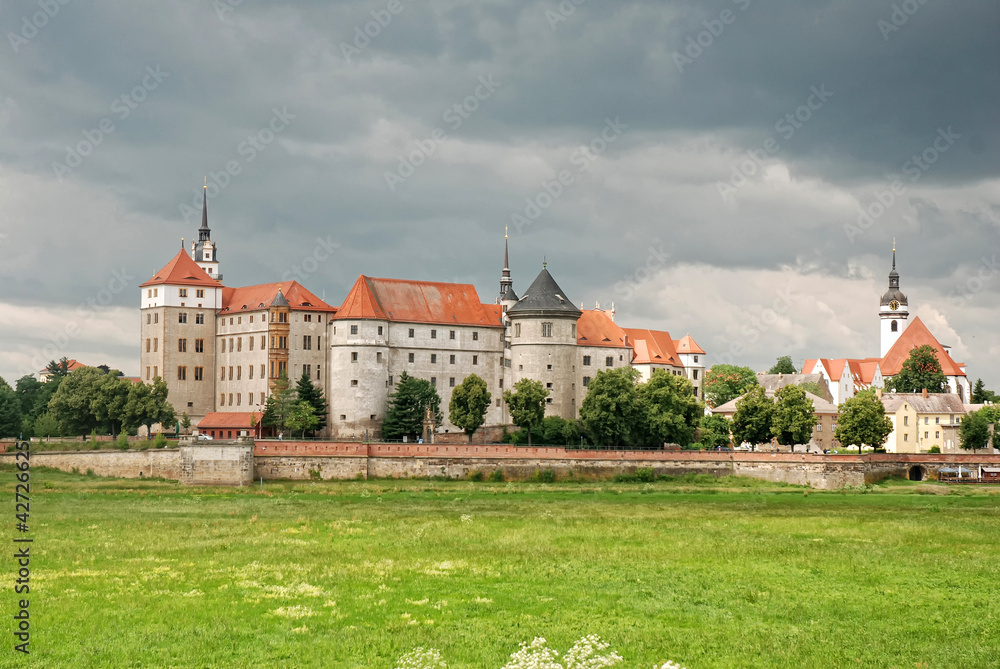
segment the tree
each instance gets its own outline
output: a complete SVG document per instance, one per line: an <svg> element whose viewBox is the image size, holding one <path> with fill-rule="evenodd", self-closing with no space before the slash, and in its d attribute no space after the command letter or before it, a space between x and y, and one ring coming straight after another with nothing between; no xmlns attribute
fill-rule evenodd
<svg viewBox="0 0 1000 669"><path fill-rule="evenodd" d="M313 407L317 422L315 426L308 429L311 431L319 431L324 429L327 425L328 403L323 393L322 389L313 384L307 372L304 370L302 375L298 381L296 387L296 393L298 401L304 401L308 403Z"/></svg>
<svg viewBox="0 0 1000 669"><path fill-rule="evenodd" d="M440 398L435 388L429 381L410 376L404 371L398 380L395 391L388 399L386 414L382 427L382 436L387 439L414 438L421 434L425 415L428 408L433 411L436 423L440 424L442 420L440 409Z"/></svg>
<svg viewBox="0 0 1000 669"><path fill-rule="evenodd" d="M918 393L925 389L930 393L941 393L948 392L947 379L935 354L936 349L930 345L923 345L911 350L907 359L903 362L900 372L887 381L885 385L888 391L899 393Z"/></svg>
<svg viewBox="0 0 1000 669"><path fill-rule="evenodd" d="M884 406L874 390L861 391L840 405L834 437L844 446L858 446L860 455L864 444L877 448L881 447L893 430L892 421L885 414Z"/></svg>
<svg viewBox="0 0 1000 669"><path fill-rule="evenodd" d="M300 400L292 405L286 422L287 426L292 432L297 431L301 431L301 436L304 437L306 431L315 429L319 422L319 418L316 414L315 408L308 401Z"/></svg>
<svg viewBox="0 0 1000 669"><path fill-rule="evenodd" d="M641 406L645 413L641 420L639 432L645 432L643 443L648 446L661 447L666 443L677 444L683 447L691 444L694 438L695 430L704 414L703 406L694 396L692 383L685 377L671 374L663 370L658 369L653 371L650 379L638 387Z"/></svg>
<svg viewBox="0 0 1000 669"><path fill-rule="evenodd" d="M129 398L131 382L122 378L120 371L112 370L106 372L102 371L102 377L93 385L93 393L90 403L90 409L97 421L107 426L112 436L119 432L126 415L125 408Z"/></svg>
<svg viewBox="0 0 1000 669"><path fill-rule="evenodd" d="M0 376L0 437L16 437L21 433L22 423L21 401L12 387Z"/></svg>
<svg viewBox="0 0 1000 669"><path fill-rule="evenodd" d="M647 411L640 393L638 380L641 376L638 371L629 366L600 372L589 382L588 391L580 407L580 418L590 439L599 446L630 446L642 443L645 437L645 420Z"/></svg>
<svg viewBox="0 0 1000 669"><path fill-rule="evenodd" d="M768 374L796 374L797 371L791 359L791 357L786 355L778 358L775 364L769 369Z"/></svg>
<svg viewBox="0 0 1000 669"><path fill-rule="evenodd" d="M97 393L96 386L106 375L100 370L92 367L82 367L69 374L62 380L49 403L49 411L54 419L59 423L62 433L68 435L82 435L96 430L100 423L91 408L91 403Z"/></svg>
<svg viewBox="0 0 1000 669"><path fill-rule="evenodd" d="M807 397L804 390L795 385L787 385L777 390L775 394L775 401L772 419L771 431L779 444L789 446L794 453L794 444L807 444L810 440L817 421L812 400Z"/></svg>
<svg viewBox="0 0 1000 669"><path fill-rule="evenodd" d="M192 423L189 416L185 410L182 414L180 423L183 430L186 435L189 431ZM254 416L252 414L251 419L252 424ZM253 425L250 426L253 427Z"/></svg>
<svg viewBox="0 0 1000 669"><path fill-rule="evenodd" d="M705 399L709 407L718 407L744 394L749 387L759 385L755 372L748 367L739 367L727 364L716 364L706 372L703 383Z"/></svg>
<svg viewBox="0 0 1000 669"><path fill-rule="evenodd" d="M970 403L974 404L995 403L998 401L998 395L993 391L986 389L981 377L975 383L970 398Z"/></svg>
<svg viewBox="0 0 1000 669"><path fill-rule="evenodd" d="M769 443L772 436L771 428L774 409L774 402L767 396L764 388L758 384L750 389L736 404L736 410L732 419L731 428L734 443L738 444L747 443L754 445Z"/></svg>
<svg viewBox="0 0 1000 669"><path fill-rule="evenodd" d="M580 421L568 420L555 416L545 416L538 430L540 443L548 444L579 447L582 433Z"/></svg>
<svg viewBox="0 0 1000 669"><path fill-rule="evenodd" d="M698 439L703 446L709 449L715 448L716 446L729 444L731 437L731 427L732 421L728 418L722 415L704 415L700 418Z"/></svg>
<svg viewBox="0 0 1000 669"><path fill-rule="evenodd" d="M34 435L32 436L41 437L60 436L61 433L58 422L49 412L45 412L36 418L33 422L32 428Z"/></svg>
<svg viewBox="0 0 1000 669"><path fill-rule="evenodd" d="M515 382L513 391L508 390L503 393L503 400L507 404L512 423L521 428L527 430L528 436L528 444L531 445L531 428L540 426L544 417L545 409L545 399L549 394L547 389L540 382L525 378ZM581 418L584 413L581 406Z"/></svg>
<svg viewBox="0 0 1000 669"><path fill-rule="evenodd" d="M287 428L287 420L296 401L296 391L290 387L290 383L286 373L282 371L274 382L271 392L266 400L264 414L261 420L264 426L281 429Z"/></svg>
<svg viewBox="0 0 1000 669"><path fill-rule="evenodd" d="M62 357L58 362L51 360L46 367L46 371L50 379L54 379L60 381L64 378L69 375L69 362L66 357Z"/></svg>
<svg viewBox="0 0 1000 669"><path fill-rule="evenodd" d="M485 421L485 417L492 401L486 382L475 374L470 374L462 383L453 390L449 406L449 419L455 425L463 429L471 442L472 435Z"/></svg>
<svg viewBox="0 0 1000 669"><path fill-rule="evenodd" d="M176 421L176 414L172 405L167 401L168 391L166 382L158 376L153 379L151 384L141 383L132 384L125 407L123 425L127 428L134 428L144 424L147 428L147 436L151 435L152 425L159 424L163 427L167 427Z"/></svg>
<svg viewBox="0 0 1000 669"><path fill-rule="evenodd" d="M998 428L997 422L1000 417L1000 409L991 406L967 413L962 420L959 430L960 442L960 447L965 450L976 450L989 447L990 438L990 424L994 425L994 431Z"/></svg>

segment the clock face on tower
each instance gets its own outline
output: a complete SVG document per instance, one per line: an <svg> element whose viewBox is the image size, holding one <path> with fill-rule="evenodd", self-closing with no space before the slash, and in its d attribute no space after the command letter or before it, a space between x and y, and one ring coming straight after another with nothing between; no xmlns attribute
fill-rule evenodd
<svg viewBox="0 0 1000 669"><path fill-rule="evenodd" d="M900 305L898 301L894 300L892 300L889 304L889 308L894 311L899 309Z"/></svg>

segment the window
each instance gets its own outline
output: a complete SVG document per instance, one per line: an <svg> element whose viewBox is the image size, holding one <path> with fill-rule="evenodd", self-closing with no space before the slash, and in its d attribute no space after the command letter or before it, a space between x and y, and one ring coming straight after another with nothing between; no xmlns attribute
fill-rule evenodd
<svg viewBox="0 0 1000 669"><path fill-rule="evenodd" d="M550 364L547 365L547 370L551 370L552 369L552 365Z"/></svg>
<svg viewBox="0 0 1000 669"><path fill-rule="evenodd" d="M237 393L236 396L236 405L239 406L241 405L241 393Z"/></svg>
<svg viewBox="0 0 1000 669"><path fill-rule="evenodd" d="M696 355L694 356L693 357L694 363L698 363L699 359L700 358Z"/></svg>
<svg viewBox="0 0 1000 669"><path fill-rule="evenodd" d="M571 325L571 335L575 340L577 337L577 327L575 323Z"/></svg>
<svg viewBox="0 0 1000 669"><path fill-rule="evenodd" d="M146 380L150 380L151 376L150 375L150 366L146 366Z"/></svg>
<svg viewBox="0 0 1000 669"><path fill-rule="evenodd" d="M382 363L383 356L382 352L376 352L376 362Z"/></svg>
<svg viewBox="0 0 1000 669"><path fill-rule="evenodd" d="M178 315L178 323L185 324L187 323L187 313L185 312L179 312Z"/></svg>
<svg viewBox="0 0 1000 669"><path fill-rule="evenodd" d="M500 403L501 401L498 397L496 400L496 407L500 408Z"/></svg>
<svg viewBox="0 0 1000 669"><path fill-rule="evenodd" d="M614 362L613 360L613 356L609 356L607 357L606 358L606 367L612 367Z"/></svg>
<svg viewBox="0 0 1000 669"><path fill-rule="evenodd" d="M252 380L254 377L254 366L252 365L248 365L248 378Z"/></svg>
<svg viewBox="0 0 1000 669"><path fill-rule="evenodd" d="M204 368L199 366L194 368L194 381L202 381L204 378Z"/></svg>
<svg viewBox="0 0 1000 669"><path fill-rule="evenodd" d="M929 438L929 432L927 431L924 432L924 437L925 439Z"/></svg>
<svg viewBox="0 0 1000 669"><path fill-rule="evenodd" d="M287 376L287 361L278 361L278 375L279 377L283 375Z"/></svg>
<svg viewBox="0 0 1000 669"><path fill-rule="evenodd" d="M432 386L436 387L436 377L431 377L430 382Z"/></svg>
<svg viewBox="0 0 1000 669"><path fill-rule="evenodd" d="M514 327L515 337L520 337L521 335L521 324L519 323L515 323Z"/></svg>
<svg viewBox="0 0 1000 669"><path fill-rule="evenodd" d="M410 328L408 331L408 336L409 338L413 338L415 336L415 332L413 328Z"/></svg>
<svg viewBox="0 0 1000 669"><path fill-rule="evenodd" d="M456 360L456 356L453 354L451 354L449 363L451 364L455 364Z"/></svg>
<svg viewBox="0 0 1000 669"><path fill-rule="evenodd" d="M935 439L941 438L940 437L940 431L935 431Z"/></svg>
<svg viewBox="0 0 1000 669"><path fill-rule="evenodd" d="M413 363L415 358L414 352L413 354L412 352L408 354L408 362Z"/></svg>
<svg viewBox="0 0 1000 669"><path fill-rule="evenodd" d="M262 363L260 366L260 377L261 379L265 378L265 364Z"/></svg>
<svg viewBox="0 0 1000 669"><path fill-rule="evenodd" d="M205 293L204 289L196 289L196 297L199 298L204 298L205 294Z"/></svg>
<svg viewBox="0 0 1000 669"><path fill-rule="evenodd" d="M229 366L228 369L228 380L233 380L233 366Z"/></svg>
<svg viewBox="0 0 1000 669"><path fill-rule="evenodd" d="M431 357L431 362L432 364L436 363L437 355L435 354L431 354L430 359Z"/></svg>
<svg viewBox="0 0 1000 669"><path fill-rule="evenodd" d="M904 426L908 426L908 416L904 416L903 419L903 424Z"/></svg>
<svg viewBox="0 0 1000 669"><path fill-rule="evenodd" d="M351 380L350 384L352 388L353 387L357 387L358 385L358 380L354 379L356 380Z"/></svg>
<svg viewBox="0 0 1000 669"><path fill-rule="evenodd" d="M195 353L204 353L204 339L195 339Z"/></svg>
<svg viewBox="0 0 1000 669"><path fill-rule="evenodd" d="M154 365L153 368L153 377L155 378L159 376L158 373L158 366Z"/></svg>
<svg viewBox="0 0 1000 669"><path fill-rule="evenodd" d="M550 397L546 398L546 404L551 404L553 401L554 400Z"/></svg>
<svg viewBox="0 0 1000 669"><path fill-rule="evenodd" d="M552 389L553 387L553 386L552 382L549 382L545 384L547 389Z"/></svg>
<svg viewBox="0 0 1000 669"><path fill-rule="evenodd" d="M351 325L350 328L350 334L353 335L357 335L358 333L358 326L356 325Z"/></svg>
<svg viewBox="0 0 1000 669"><path fill-rule="evenodd" d="M699 370L695 369L693 370L692 371L693 379L696 380L698 379L698 371Z"/></svg>
<svg viewBox="0 0 1000 669"><path fill-rule="evenodd" d="M591 366L591 356L588 355L583 357L583 365L586 366Z"/></svg>
<svg viewBox="0 0 1000 669"><path fill-rule="evenodd" d="M153 352L158 352L158 338L154 338L153 341Z"/></svg>
<svg viewBox="0 0 1000 669"><path fill-rule="evenodd" d="M260 397L259 404L262 405L266 404L266 401L264 392L260 392Z"/></svg>
<svg viewBox="0 0 1000 669"><path fill-rule="evenodd" d="M233 405L233 393L229 393L228 396L228 405L231 406Z"/></svg>
<svg viewBox="0 0 1000 669"><path fill-rule="evenodd" d="M542 330L541 335L543 337L552 337L552 322L544 322L540 325Z"/></svg>
<svg viewBox="0 0 1000 669"><path fill-rule="evenodd" d="M317 350L321 349L321 336L317 336Z"/></svg>
<svg viewBox="0 0 1000 669"><path fill-rule="evenodd" d="M451 387L455 387L455 377L450 377L449 382L449 386Z"/></svg>
<svg viewBox="0 0 1000 669"><path fill-rule="evenodd" d="M472 364L474 365L478 365L478 355L473 355L472 358Z"/></svg>
<svg viewBox="0 0 1000 669"><path fill-rule="evenodd" d="M451 340L455 340L456 338L456 334L455 330L450 330L449 333L449 339Z"/></svg>
<svg viewBox="0 0 1000 669"><path fill-rule="evenodd" d="M220 380L225 380L225 367L223 366L224 367L220 367Z"/></svg>
<svg viewBox="0 0 1000 669"><path fill-rule="evenodd" d="M311 364L303 364L303 374L307 376L307 377L311 377Z"/></svg>
<svg viewBox="0 0 1000 669"><path fill-rule="evenodd" d="M586 376L584 377L583 378L583 387L588 387L590 382L591 378L587 376Z"/></svg>
<svg viewBox="0 0 1000 669"><path fill-rule="evenodd" d="M936 417L936 424L940 424L940 417Z"/></svg>
<svg viewBox="0 0 1000 669"><path fill-rule="evenodd" d="M242 351L242 337L238 337L237 340L237 349L235 349L239 352Z"/></svg>
<svg viewBox="0 0 1000 669"><path fill-rule="evenodd" d="M255 340L253 336L249 336L248 339L248 350L253 352L254 348L254 342Z"/></svg>
<svg viewBox="0 0 1000 669"><path fill-rule="evenodd" d="M261 335L260 340L260 346L261 350L265 350L266 346L266 335Z"/></svg>
<svg viewBox="0 0 1000 669"><path fill-rule="evenodd" d="M822 430L822 425L821 423L817 423L815 429L816 432L821 432Z"/></svg>
<svg viewBox="0 0 1000 669"><path fill-rule="evenodd" d="M925 425L929 424L929 417L925 417Z"/></svg>
<svg viewBox="0 0 1000 669"><path fill-rule="evenodd" d="M230 336L229 341L229 352L233 352L235 350L234 345L234 338Z"/></svg>
<svg viewBox="0 0 1000 669"><path fill-rule="evenodd" d="M242 316L238 316L237 319L237 324L242 324Z"/></svg>
<svg viewBox="0 0 1000 669"><path fill-rule="evenodd" d="M499 380L499 388L503 389L502 388L504 387L504 380L505 379L501 378Z"/></svg>
<svg viewBox="0 0 1000 669"><path fill-rule="evenodd" d="M148 354L151 350L151 339L147 338L146 341L146 351Z"/></svg>
<svg viewBox="0 0 1000 669"><path fill-rule="evenodd" d="M474 341L478 341L478 331L474 331L472 334L472 340Z"/></svg>
<svg viewBox="0 0 1000 669"><path fill-rule="evenodd" d="M196 314L196 324L204 324L204 315L203 313L200 313Z"/></svg>
<svg viewBox="0 0 1000 669"><path fill-rule="evenodd" d="M898 328L897 321L893 320L890 324L890 331L893 332L897 332Z"/></svg>
<svg viewBox="0 0 1000 669"><path fill-rule="evenodd" d="M237 366L236 369L237 374L236 378L237 380L241 380L242 372L242 366Z"/></svg>
<svg viewBox="0 0 1000 669"><path fill-rule="evenodd" d="M383 334L383 326L378 326L377 330L377 334L380 336L384 335Z"/></svg>
<svg viewBox="0 0 1000 669"><path fill-rule="evenodd" d="M321 377L321 365L317 365L316 374L316 378L318 381Z"/></svg>
<svg viewBox="0 0 1000 669"><path fill-rule="evenodd" d="M358 361L358 352L352 352L351 355L351 362L353 363L357 363Z"/></svg>
<svg viewBox="0 0 1000 669"><path fill-rule="evenodd" d="M430 338L432 339L436 339L436 329L432 329L430 332Z"/></svg>
<svg viewBox="0 0 1000 669"><path fill-rule="evenodd" d="M150 324L152 315L149 313L147 313L147 324Z"/></svg>
<svg viewBox="0 0 1000 669"><path fill-rule="evenodd" d="M303 350L312 350L312 335L303 335Z"/></svg>
<svg viewBox="0 0 1000 669"><path fill-rule="evenodd" d="M187 374L187 366L178 366L177 371L177 380L186 380Z"/></svg>
<svg viewBox="0 0 1000 669"><path fill-rule="evenodd" d="M224 393L220 393L220 397L219 402L220 406L225 406L225 395Z"/></svg>
<svg viewBox="0 0 1000 669"><path fill-rule="evenodd" d="M187 352L187 339L183 338L178 339L178 352Z"/></svg>
<svg viewBox="0 0 1000 669"><path fill-rule="evenodd" d="M303 317L303 321L306 322L312 322L312 315L310 314L304 314Z"/></svg>
<svg viewBox="0 0 1000 669"><path fill-rule="evenodd" d="M186 298L188 295L188 290L184 288L180 288L179 291L179 297Z"/></svg>

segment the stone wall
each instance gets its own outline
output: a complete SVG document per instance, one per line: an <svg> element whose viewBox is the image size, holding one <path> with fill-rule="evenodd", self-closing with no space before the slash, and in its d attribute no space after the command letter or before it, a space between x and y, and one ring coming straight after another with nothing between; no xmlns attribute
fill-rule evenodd
<svg viewBox="0 0 1000 669"><path fill-rule="evenodd" d="M117 450L95 451L63 451L31 452L30 461L32 467L49 467L69 472L75 469L80 473L85 473L91 469L95 475L128 478L152 478L179 479L181 470L179 449L156 449L143 451L123 451ZM9 464L14 462L15 453L1 453L0 462Z"/></svg>
<svg viewBox="0 0 1000 669"><path fill-rule="evenodd" d="M210 445L200 444L188 444L180 447L180 482L187 485L245 486L251 485L254 472L253 443L217 444Z"/></svg>

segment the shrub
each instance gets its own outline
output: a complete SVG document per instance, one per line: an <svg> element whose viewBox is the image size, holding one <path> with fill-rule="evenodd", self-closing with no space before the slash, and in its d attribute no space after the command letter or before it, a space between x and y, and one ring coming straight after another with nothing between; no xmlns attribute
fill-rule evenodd
<svg viewBox="0 0 1000 669"><path fill-rule="evenodd" d="M96 476L94 471L91 467L86 470L86 476L91 477L92 477Z"/></svg>
<svg viewBox="0 0 1000 669"><path fill-rule="evenodd" d="M115 444L116 448L120 450L127 450L129 446L129 442L127 433L121 432L117 438Z"/></svg>
<svg viewBox="0 0 1000 669"><path fill-rule="evenodd" d="M167 444L167 438L162 433L158 433L153 441L153 446L158 449L165 448Z"/></svg>
<svg viewBox="0 0 1000 669"><path fill-rule="evenodd" d="M468 474L468 478L472 481L480 482L484 480L484 476L483 472L479 469L473 469L475 470L470 470Z"/></svg>
<svg viewBox="0 0 1000 669"><path fill-rule="evenodd" d="M555 482L556 478L554 469L550 467L543 470L539 469L534 472L531 478L532 482L551 483Z"/></svg>
<svg viewBox="0 0 1000 669"><path fill-rule="evenodd" d="M935 445L936 446L932 446L929 450L928 453L941 453L940 447Z"/></svg>
<svg viewBox="0 0 1000 669"><path fill-rule="evenodd" d="M488 480L491 482L504 482L504 473L502 469L498 468L490 473Z"/></svg>
<svg viewBox="0 0 1000 669"><path fill-rule="evenodd" d="M637 480L640 482L652 482L656 480L655 472L652 467L641 467L636 469L635 475Z"/></svg>

